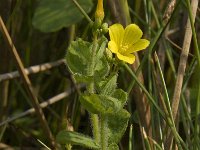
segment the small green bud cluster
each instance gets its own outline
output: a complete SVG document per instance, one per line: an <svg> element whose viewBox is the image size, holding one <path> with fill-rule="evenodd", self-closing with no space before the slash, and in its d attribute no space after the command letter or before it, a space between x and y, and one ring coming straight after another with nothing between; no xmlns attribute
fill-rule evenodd
<svg viewBox="0 0 200 150"><path fill-rule="evenodd" d="M95 21L93 28L93 31L95 31L95 33L100 34L98 35L105 34L108 32L108 24L106 23L100 24L100 23Z"/></svg>

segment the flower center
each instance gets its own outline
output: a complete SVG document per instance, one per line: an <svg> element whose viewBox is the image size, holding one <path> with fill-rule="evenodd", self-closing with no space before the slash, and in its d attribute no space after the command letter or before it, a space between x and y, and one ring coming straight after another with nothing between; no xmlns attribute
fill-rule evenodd
<svg viewBox="0 0 200 150"><path fill-rule="evenodd" d="M126 45L120 44L120 47L119 52L122 53L122 54L126 52L128 48L128 45Z"/></svg>

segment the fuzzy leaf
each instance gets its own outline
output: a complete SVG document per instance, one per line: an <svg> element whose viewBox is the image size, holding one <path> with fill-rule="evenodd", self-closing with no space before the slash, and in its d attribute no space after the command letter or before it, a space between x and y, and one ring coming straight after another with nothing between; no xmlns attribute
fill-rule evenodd
<svg viewBox="0 0 200 150"><path fill-rule="evenodd" d="M104 55L100 60L96 60L95 64L96 62L95 68L95 72L94 76L96 81L97 82L101 81L107 74L108 76L109 70L110 68L108 63Z"/></svg>
<svg viewBox="0 0 200 150"><path fill-rule="evenodd" d="M40 0L38 7L36 9L33 19L33 25L38 29L44 32L53 32L58 30L64 27L67 27L78 22L84 17L80 11L77 7L73 2L72 0ZM77 0L77 1L84 10L88 13L89 13L93 5L92 0Z"/></svg>
<svg viewBox="0 0 200 150"><path fill-rule="evenodd" d="M77 81L78 82L84 82L86 83L94 79L99 82L103 78L108 74L109 70L109 65L104 55L103 54L99 54L97 59L96 57L95 60L94 77L88 75L88 68L89 68L91 64L92 54L92 50L93 44L82 40L83 39L78 39L77 41L73 41L70 45L67 51L66 59L67 65L69 69L72 73ZM97 48L97 53L101 53L105 47L106 40L104 38L104 42L99 42Z"/></svg>
<svg viewBox="0 0 200 150"><path fill-rule="evenodd" d="M98 47L99 45L96 56L97 59L101 59L103 57L105 50L107 46L107 42L108 42L107 38L103 37L98 41Z"/></svg>
<svg viewBox="0 0 200 150"><path fill-rule="evenodd" d="M82 134L76 132L68 131L64 131L66 130L62 131L61 131L57 134L56 139L57 142L64 145L69 144L76 145L80 145L84 147L87 147L93 149L99 149L100 147L93 139Z"/></svg>
<svg viewBox="0 0 200 150"><path fill-rule="evenodd" d="M121 109L120 111L114 114L108 116L108 132L109 140L108 138L109 143L118 143L126 130L130 116L129 112L124 109Z"/></svg>
<svg viewBox="0 0 200 150"><path fill-rule="evenodd" d="M120 101L119 101L116 99L112 97L103 95L91 94L89 95L81 95L80 100L81 104L83 105L85 109L92 113L97 114L102 114L102 115L115 113L117 112L122 108L121 105Z"/></svg>
<svg viewBox="0 0 200 150"><path fill-rule="evenodd" d="M74 78L76 79L76 82L81 83L86 83L86 84L90 82L92 79L93 81L93 77L89 76L87 76L79 74L74 74Z"/></svg>
<svg viewBox="0 0 200 150"><path fill-rule="evenodd" d="M103 95L109 95L109 96L113 94L114 93L117 86L117 75L115 75L117 74L113 75L109 77L105 80L100 82L101 83L97 83L97 88L100 94L101 93ZM116 98L118 98L117 96Z"/></svg>
<svg viewBox="0 0 200 150"><path fill-rule="evenodd" d="M88 62L90 62L91 58L92 44L88 42L81 40L83 39L78 39L77 41L73 41L70 45L67 51L66 60L68 66L71 72L75 75L77 74L81 76L87 76Z"/></svg>
<svg viewBox="0 0 200 150"><path fill-rule="evenodd" d="M104 55L105 50L107 45L108 40L104 37L102 37L98 42L97 50L95 58L95 80L98 82L102 80L102 78L104 78L109 72L109 70L110 68L106 58Z"/></svg>
<svg viewBox="0 0 200 150"><path fill-rule="evenodd" d="M128 97L127 92L126 92L121 89L116 89L113 94L113 97L117 99L121 102L122 106L122 107L126 104Z"/></svg>
<svg viewBox="0 0 200 150"><path fill-rule="evenodd" d="M119 150L119 148L117 144L115 143L113 143L109 145L108 150Z"/></svg>

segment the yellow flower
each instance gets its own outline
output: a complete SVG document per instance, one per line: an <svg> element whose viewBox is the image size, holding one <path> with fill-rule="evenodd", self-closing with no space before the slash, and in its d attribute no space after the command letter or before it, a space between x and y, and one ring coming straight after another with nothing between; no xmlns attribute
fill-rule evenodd
<svg viewBox="0 0 200 150"><path fill-rule="evenodd" d="M110 40L108 44L108 48L112 51L111 52L116 54L118 58L119 59L124 61L130 64L134 63L135 59L135 57L133 53L144 49L148 46L150 42L149 41L145 39L141 39L143 33L139 27L135 24L131 24L129 25L124 29L122 25L120 24L115 24L111 26L110 25L109 30Z"/></svg>

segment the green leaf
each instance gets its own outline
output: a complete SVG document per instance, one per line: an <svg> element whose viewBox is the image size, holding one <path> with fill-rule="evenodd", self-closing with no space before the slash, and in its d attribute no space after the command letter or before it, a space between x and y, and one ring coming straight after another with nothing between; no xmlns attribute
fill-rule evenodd
<svg viewBox="0 0 200 150"><path fill-rule="evenodd" d="M74 74L74 78L76 79L76 82L81 83L86 83L86 84L91 82L93 79L93 77L89 76L87 76L79 74Z"/></svg>
<svg viewBox="0 0 200 150"><path fill-rule="evenodd" d="M109 143L118 143L126 130L130 116L129 112L124 109L121 109L121 110L114 114L108 116L108 134L109 140L108 138Z"/></svg>
<svg viewBox="0 0 200 150"><path fill-rule="evenodd" d="M66 130L62 131L61 131L57 134L56 139L56 140L58 143L66 145L66 144L79 145L84 146L82 147L87 147L93 149L99 149L100 147L93 139L82 134L76 132L68 131L64 131Z"/></svg>
<svg viewBox="0 0 200 150"><path fill-rule="evenodd" d="M115 74L113 75L112 75L105 80L100 82L97 84L97 88L100 94L105 95L111 95L115 92L117 85L117 75ZM116 98L118 98L117 95Z"/></svg>
<svg viewBox="0 0 200 150"><path fill-rule="evenodd" d="M40 0L40 2L37 8L36 9L33 19L33 23L34 27L44 32L53 32L58 30L64 27L67 27L80 21L84 17L80 11L73 2L72 0ZM93 6L92 0L77 0L77 1L84 10L88 13L89 13Z"/></svg>
<svg viewBox="0 0 200 150"><path fill-rule="evenodd" d="M127 102L128 96L127 92L126 92L121 89L116 89L113 94L113 97L117 99L121 102L122 106L123 107L126 103Z"/></svg>
<svg viewBox="0 0 200 150"><path fill-rule="evenodd" d="M88 42L81 40L83 39L78 39L77 41L73 41L70 45L67 51L66 60L68 66L71 72L75 75L83 76L87 76L88 74L88 64L90 61L91 60L92 44Z"/></svg>
<svg viewBox="0 0 200 150"><path fill-rule="evenodd" d="M83 105L85 109L92 113L97 114L102 114L102 115L115 113L119 111L122 108L121 105L120 101L119 101L116 99L112 97L103 95L91 94L90 95L82 94L80 97L80 101L82 105Z"/></svg>
<svg viewBox="0 0 200 150"><path fill-rule="evenodd" d="M104 37L103 37L98 41L98 45L97 52L95 58L95 80L98 82L102 80L102 78L103 78L108 75L110 68L110 67L105 56L104 55L105 50L107 45L108 40Z"/></svg>
<svg viewBox="0 0 200 150"><path fill-rule="evenodd" d="M116 89L117 87L117 75L116 74L109 77L105 80L98 83L97 81L96 85L97 83L96 87L98 92L99 93L103 95L108 95L119 100L121 102L122 106L123 107L126 103L128 98L127 93L128 92L126 92L121 89Z"/></svg>
<svg viewBox="0 0 200 150"><path fill-rule="evenodd" d="M119 150L119 148L117 144L115 143L113 143L109 145L108 150Z"/></svg>
<svg viewBox="0 0 200 150"><path fill-rule="evenodd" d="M96 60L95 65L95 72L94 77L96 81L97 82L101 81L104 77L108 75L110 68L110 67L107 61L105 56L103 56L100 60Z"/></svg>
<svg viewBox="0 0 200 150"><path fill-rule="evenodd" d="M99 45L96 56L97 59L101 59L103 57L105 50L107 46L107 42L108 42L107 38L106 38L103 36L98 42L98 47Z"/></svg>
<svg viewBox="0 0 200 150"><path fill-rule="evenodd" d="M108 74L109 70L109 65L105 57L102 52L105 47L106 43L106 39L101 40L101 41L97 47L97 53L98 57L95 57L95 64L94 73L95 71L94 77L89 76L88 72L88 68L89 68L91 64L92 54L92 50L93 44L82 40L83 39L78 39L77 41L73 41L70 45L67 51L66 59L67 65L69 69L73 74L77 82L85 82L85 83L89 82L94 79L98 82L101 80Z"/></svg>

